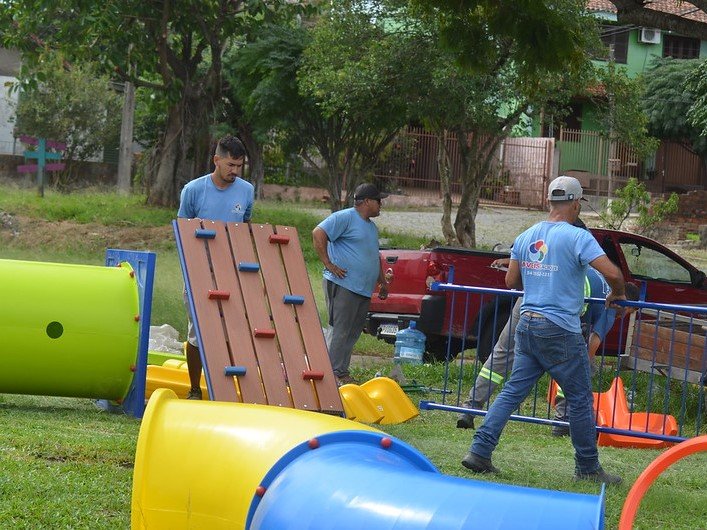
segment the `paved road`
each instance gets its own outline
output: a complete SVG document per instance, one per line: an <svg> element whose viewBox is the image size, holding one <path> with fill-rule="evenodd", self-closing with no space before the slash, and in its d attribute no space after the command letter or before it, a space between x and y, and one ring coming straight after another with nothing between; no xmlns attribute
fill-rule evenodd
<svg viewBox="0 0 707 530"><path fill-rule="evenodd" d="M517 235L537 222L547 217L547 212L520 209L481 206L476 217L476 229L477 246L491 248L498 243L508 246L512 243ZM443 242L441 227L441 212L425 211L386 211L384 207L379 218L374 219L380 229L396 233L404 233L423 237L428 240L433 238ZM323 218L330 212L323 209L312 209L311 212Z"/></svg>

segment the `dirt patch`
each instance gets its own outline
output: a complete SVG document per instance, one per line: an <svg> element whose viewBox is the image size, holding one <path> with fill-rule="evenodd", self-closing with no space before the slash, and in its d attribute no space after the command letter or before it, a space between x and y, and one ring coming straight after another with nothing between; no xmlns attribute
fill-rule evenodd
<svg viewBox="0 0 707 530"><path fill-rule="evenodd" d="M0 242L5 246L12 246L29 249L48 249L65 250L70 249L101 250L107 248L122 248L140 250L170 247L174 244L172 228L168 225L155 227L123 227L107 226L95 223L83 224L67 221L48 221L0 212Z"/></svg>

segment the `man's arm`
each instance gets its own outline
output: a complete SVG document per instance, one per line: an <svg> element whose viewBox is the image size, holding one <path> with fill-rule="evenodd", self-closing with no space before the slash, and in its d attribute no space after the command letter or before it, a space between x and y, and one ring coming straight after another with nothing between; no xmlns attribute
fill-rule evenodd
<svg viewBox="0 0 707 530"><path fill-rule="evenodd" d="M626 300L623 273L605 254L588 263L595 269L602 274L611 288L611 292L606 296L606 307L613 307L621 310L621 308L612 303L616 300Z"/></svg>
<svg viewBox="0 0 707 530"><path fill-rule="evenodd" d="M588 353L590 364L593 363L594 359L602 340L598 334L591 332L588 343Z"/></svg>
<svg viewBox="0 0 707 530"><path fill-rule="evenodd" d="M388 295L388 283L385 278L385 275L383 270L382 263L379 268L379 274L378 283L380 286L378 295L379 299L386 299ZM380 263L380 258L379 261Z"/></svg>
<svg viewBox="0 0 707 530"><path fill-rule="evenodd" d="M339 267L331 262L327 249L327 245L329 240L325 231L319 227L315 227L312 233L313 245L318 256L326 269L339 278L344 278L346 275L346 270Z"/></svg>
<svg viewBox="0 0 707 530"><path fill-rule="evenodd" d="M514 259L510 259L508 266L508 270L505 277L505 281L507 288L512 289L517 289L519 290L523 288L522 279L519 266L518 261Z"/></svg>

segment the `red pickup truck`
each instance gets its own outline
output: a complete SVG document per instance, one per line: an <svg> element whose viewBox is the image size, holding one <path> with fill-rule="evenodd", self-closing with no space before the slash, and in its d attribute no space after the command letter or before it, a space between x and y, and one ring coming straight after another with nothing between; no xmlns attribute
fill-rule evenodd
<svg viewBox="0 0 707 530"><path fill-rule="evenodd" d="M389 295L384 301L373 295L365 331L393 344L397 330L407 327L410 320L415 320L418 328L427 335L426 360L445 360L448 349L453 357L463 348L477 348L477 354L482 361L490 354L497 337L508 319L513 301L513 296L500 296L497 303L494 295L466 294L429 290L433 282L448 282L460 285L505 289L505 272L489 267L495 259L508 257L508 253L445 247L420 250L381 249L381 263L389 284ZM626 280L640 285L645 282L647 301L688 305L707 305L707 284L704 271L698 269L674 252L655 241L632 233L603 229L589 229L609 258L620 267ZM605 339L606 352L617 353L620 344L625 344L625 337L619 337L618 325Z"/></svg>

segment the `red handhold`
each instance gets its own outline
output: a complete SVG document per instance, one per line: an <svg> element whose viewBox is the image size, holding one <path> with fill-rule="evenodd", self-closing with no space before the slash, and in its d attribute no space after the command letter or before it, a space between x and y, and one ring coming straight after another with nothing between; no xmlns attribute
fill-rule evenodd
<svg viewBox="0 0 707 530"><path fill-rule="evenodd" d="M317 438L313 438L308 441L308 447L311 449L316 449L320 447L320 444Z"/></svg>
<svg viewBox="0 0 707 530"><path fill-rule="evenodd" d="M380 442L381 446L385 449L389 449L392 445L392 439L388 437L383 437Z"/></svg>
<svg viewBox="0 0 707 530"><path fill-rule="evenodd" d="M266 338L274 338L276 335L276 331L273 329L263 329L255 328L254 331L254 335L255 337Z"/></svg>
<svg viewBox="0 0 707 530"><path fill-rule="evenodd" d="M230 293L229 291L221 290L209 290L208 293L208 298L211 299L228 300L230 297Z"/></svg>
<svg viewBox="0 0 707 530"><path fill-rule="evenodd" d="M290 235L272 234L269 237L269 242L272 244L288 244L290 240Z"/></svg>
<svg viewBox="0 0 707 530"><path fill-rule="evenodd" d="M255 492L258 497L263 497L267 490L267 488L261 485L257 487Z"/></svg>
<svg viewBox="0 0 707 530"><path fill-rule="evenodd" d="M323 380L324 376L323 372L314 371L310 370L303 370L302 375L304 380Z"/></svg>

